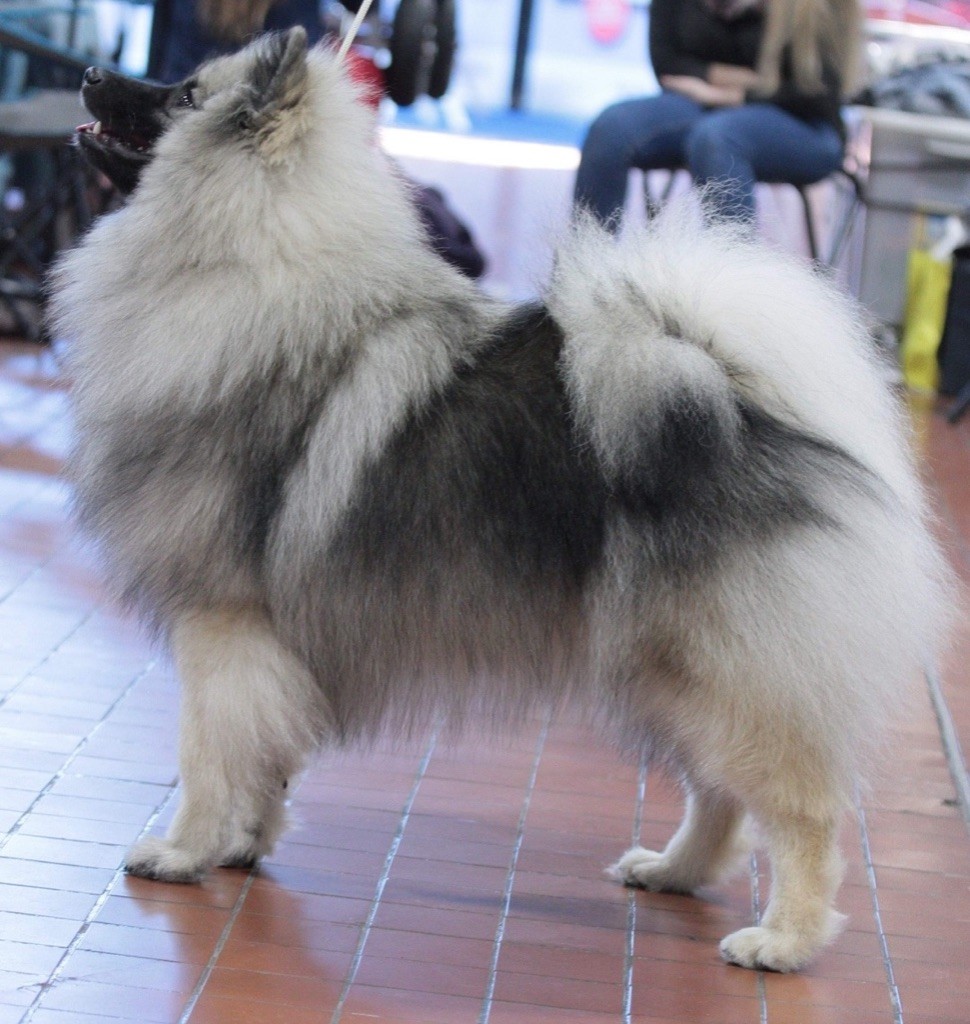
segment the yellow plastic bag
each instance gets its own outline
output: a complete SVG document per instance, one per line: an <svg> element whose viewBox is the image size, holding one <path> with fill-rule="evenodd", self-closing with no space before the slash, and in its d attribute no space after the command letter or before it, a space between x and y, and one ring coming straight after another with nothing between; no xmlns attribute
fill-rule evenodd
<svg viewBox="0 0 970 1024"><path fill-rule="evenodd" d="M931 393L936 391L939 380L939 368L937 355L943 331L952 269L952 258L940 259L927 250L915 248L910 251L907 269L907 292L900 352L903 376L908 387L918 392Z"/></svg>

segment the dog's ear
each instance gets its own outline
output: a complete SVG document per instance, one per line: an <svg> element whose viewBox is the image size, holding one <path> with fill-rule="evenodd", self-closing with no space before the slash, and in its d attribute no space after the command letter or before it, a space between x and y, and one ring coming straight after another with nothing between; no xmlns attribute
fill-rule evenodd
<svg viewBox="0 0 970 1024"><path fill-rule="evenodd" d="M283 160L290 144L303 134L307 124L307 116L303 102L308 86L307 33L301 25L284 32L265 36L254 45L256 50L243 102L233 115L237 130L252 136L262 154L272 162Z"/></svg>

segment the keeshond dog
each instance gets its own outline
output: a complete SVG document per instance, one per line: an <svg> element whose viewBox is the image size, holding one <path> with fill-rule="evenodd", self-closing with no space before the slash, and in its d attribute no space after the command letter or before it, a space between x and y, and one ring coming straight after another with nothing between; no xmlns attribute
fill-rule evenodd
<svg viewBox="0 0 970 1024"><path fill-rule="evenodd" d="M317 747L471 721L506 726L541 708L581 707L631 755L660 758L685 784L687 816L663 852L632 848L613 869L623 883L686 893L719 878L735 862L744 818L755 819L771 860L773 888L762 922L723 939L723 957L744 967L792 970L804 964L838 929L833 903L842 870L835 834L889 715L934 648L948 599L942 561L930 538L901 416L867 353L867 335L854 305L801 261L770 251L744 231L706 223L690 204L618 239L582 221L566 234L542 301L510 306L488 298L429 251L406 189L376 143L374 116L331 51L307 49L304 31L295 28L205 65L185 83L163 87L91 68L82 95L96 122L79 130L80 147L131 195L59 263L53 278L52 323L71 344L76 443L69 464L79 523L101 546L109 582L172 651L183 689L180 760L183 800L167 837L142 840L128 855L127 870L147 878L191 883L216 865L250 865L272 849L284 826L285 785Z"/></svg>

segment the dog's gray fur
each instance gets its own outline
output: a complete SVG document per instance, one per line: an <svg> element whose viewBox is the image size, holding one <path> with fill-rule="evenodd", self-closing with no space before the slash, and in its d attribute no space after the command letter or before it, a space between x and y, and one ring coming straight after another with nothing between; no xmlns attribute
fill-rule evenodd
<svg viewBox="0 0 970 1024"><path fill-rule="evenodd" d="M217 864L248 863L269 851L283 827L283 783L317 746L482 715L506 722L535 707L575 702L605 723L626 747L660 753L685 781L687 818L663 853L632 849L614 869L626 883L685 892L715 879L733 863L745 814L761 824L773 865L773 892L762 924L727 937L722 953L743 966L797 969L834 933L838 820L886 718L935 645L947 602L941 561L929 537L899 415L867 357L864 332L850 303L798 261L770 252L742 231L704 225L689 207L671 208L652 228L616 239L581 223L559 249L553 283L541 304L510 309L486 299L427 250L406 193L374 144L372 119L330 53L307 52L299 29L204 66L186 89L191 102L174 106L127 206L101 220L54 274L54 322L73 342L77 442L70 466L79 521L102 546L110 582L172 646L184 689L181 766L184 801L167 838L146 840L130 853L128 870L157 879L193 881Z"/></svg>

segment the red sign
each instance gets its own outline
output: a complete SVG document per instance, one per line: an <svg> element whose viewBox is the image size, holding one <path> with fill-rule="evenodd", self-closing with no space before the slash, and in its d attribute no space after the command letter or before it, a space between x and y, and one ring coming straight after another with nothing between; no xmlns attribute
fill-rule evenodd
<svg viewBox="0 0 970 1024"><path fill-rule="evenodd" d="M629 0L583 0L590 34L599 43L609 45L618 41L626 30L631 14L631 6Z"/></svg>

